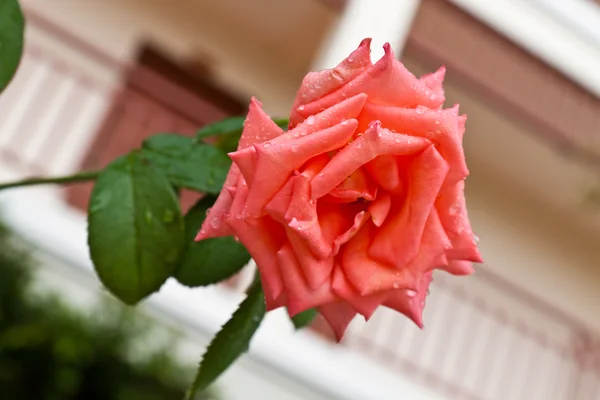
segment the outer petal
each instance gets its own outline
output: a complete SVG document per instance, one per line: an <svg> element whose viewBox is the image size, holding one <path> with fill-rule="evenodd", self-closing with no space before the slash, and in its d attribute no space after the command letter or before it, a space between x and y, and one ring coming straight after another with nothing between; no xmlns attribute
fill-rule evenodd
<svg viewBox="0 0 600 400"><path fill-rule="evenodd" d="M439 98L439 93L433 91L424 83L420 81L411 73L396 59L390 47L388 43L384 47L386 53L377 63L337 90L296 110L304 118L317 113L347 98L360 93L367 93L370 102L405 107L416 107L420 105L432 108L439 108L444 101L443 97Z"/></svg>
<svg viewBox="0 0 600 400"><path fill-rule="evenodd" d="M425 225L433 207L435 200L444 181L448 170L448 165L432 145L414 159L410 167L408 180L410 184L407 195L400 209L393 215L389 216L377 233L369 250L369 255L382 262L402 268L408 264L418 253L420 248Z"/></svg>
<svg viewBox="0 0 600 400"><path fill-rule="evenodd" d="M262 104L253 97L251 101L248 114L244 124L244 128L238 146L238 150L250 147L256 144L271 140L272 140L285 132L261 109Z"/></svg>
<svg viewBox="0 0 600 400"><path fill-rule="evenodd" d="M446 254L450 260L463 260L477 262L483 262L477 246L477 241L475 236L472 231L467 212L464 191L465 181L460 181L452 186L445 186L439 196L436 202L436 208L439 214L441 222L451 242L452 247Z"/></svg>
<svg viewBox="0 0 600 400"><path fill-rule="evenodd" d="M336 90L343 85L351 80L362 72L371 65L370 54L370 47L371 39L364 39L356 50L350 54L347 58L334 68L316 72L309 72L304 79L296 97L292 110L290 120L290 128L292 128L297 124L304 119L296 110L303 105L313 101Z"/></svg>
<svg viewBox="0 0 600 400"><path fill-rule="evenodd" d="M327 304L318 307L318 312L322 315L333 330L338 342L341 341L348 326L352 320L356 315L356 311L349 305L343 302L337 302L333 303Z"/></svg>
<svg viewBox="0 0 600 400"><path fill-rule="evenodd" d="M236 165L232 165L229 171L222 190L210 211L204 223L195 240L198 241L208 238L232 235L232 231L224 221L229 211L233 198L230 192L230 188L236 187L238 181L241 176L240 171ZM264 141L273 139L283 133L283 132L261 108L261 103L254 98L252 98L240 141L238 145L238 149L242 149Z"/></svg>
<svg viewBox="0 0 600 400"><path fill-rule="evenodd" d="M235 189L240 179L243 179L239 170L236 165L232 165L229 171L220 194L212 207L195 239L197 242L204 239L224 236L229 236L233 234L231 228L224 222L233 201L233 189Z"/></svg>
<svg viewBox="0 0 600 400"><path fill-rule="evenodd" d="M381 305L384 300L389 297L390 292L382 292L367 296L362 296L350 283L346 278L342 268L340 266L336 266L334 270L332 285L334 293L347 302L359 313L365 317L368 320L379 305Z"/></svg>
<svg viewBox="0 0 600 400"><path fill-rule="evenodd" d="M436 97L445 98L444 94L443 83L444 77L446 72L446 68L442 65L436 72L422 76L419 80L435 93Z"/></svg>
<svg viewBox="0 0 600 400"><path fill-rule="evenodd" d="M308 287L297 259L292 248L289 243L285 243L281 249L277 252L277 258L280 270L283 280L288 298L288 313L292 316L298 313L317 306L335 301L338 297L334 295L331 289L331 281L325 281L320 287L315 290Z"/></svg>
<svg viewBox="0 0 600 400"><path fill-rule="evenodd" d="M230 212L226 220L233 232L240 240L244 245L256 263L261 277L267 305L267 308L272 309L280 305L276 300L281 298L283 286L275 254L282 244L283 230L280 225L268 217L257 219L242 219L241 214L248 192L248 188L241 178L235 191L235 197L232 203Z"/></svg>
<svg viewBox="0 0 600 400"><path fill-rule="evenodd" d="M425 305L425 301L432 278L432 272L424 273L419 282L417 293L406 291L397 291L385 301L385 305L405 315L412 320L415 324L421 328L423 328L422 317L422 313Z"/></svg>

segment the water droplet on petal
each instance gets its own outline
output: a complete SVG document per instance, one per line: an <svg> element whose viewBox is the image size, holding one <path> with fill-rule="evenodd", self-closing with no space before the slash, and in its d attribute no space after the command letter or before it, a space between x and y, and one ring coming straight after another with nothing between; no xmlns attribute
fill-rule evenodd
<svg viewBox="0 0 600 400"><path fill-rule="evenodd" d="M474 234L473 237L473 241L474 245L478 246L477 245L479 244L480 240L478 236Z"/></svg>
<svg viewBox="0 0 600 400"><path fill-rule="evenodd" d="M265 142L264 145L265 148L269 148L271 145L271 143L269 142Z"/></svg>
<svg viewBox="0 0 600 400"><path fill-rule="evenodd" d="M411 298L416 296L417 294L417 292L413 290L406 290L406 295Z"/></svg>
<svg viewBox="0 0 600 400"><path fill-rule="evenodd" d="M220 222L221 222L219 218L215 217L211 219L210 224L212 228L216 229L220 226Z"/></svg>
<svg viewBox="0 0 600 400"><path fill-rule="evenodd" d="M307 118L306 123L309 125L313 125L315 122L315 117L311 115Z"/></svg>
<svg viewBox="0 0 600 400"><path fill-rule="evenodd" d="M234 236L234 240L239 243L240 241L239 237L238 236Z"/></svg>
<svg viewBox="0 0 600 400"><path fill-rule="evenodd" d="M349 123L348 120L345 120L341 122L341 125L345 125L344 126L348 124Z"/></svg>
<svg viewBox="0 0 600 400"><path fill-rule="evenodd" d="M306 108L304 107L306 106L302 105L298 107L298 111L302 111Z"/></svg>
<svg viewBox="0 0 600 400"><path fill-rule="evenodd" d="M296 152L298 150L298 146L294 144L290 146L290 148L292 152Z"/></svg>
<svg viewBox="0 0 600 400"><path fill-rule="evenodd" d="M401 141L401 139L397 138L395 139L395 143L400 143Z"/></svg>
<svg viewBox="0 0 600 400"><path fill-rule="evenodd" d="M415 111L417 114L422 115L425 113L426 109L426 108L422 106L418 106Z"/></svg>

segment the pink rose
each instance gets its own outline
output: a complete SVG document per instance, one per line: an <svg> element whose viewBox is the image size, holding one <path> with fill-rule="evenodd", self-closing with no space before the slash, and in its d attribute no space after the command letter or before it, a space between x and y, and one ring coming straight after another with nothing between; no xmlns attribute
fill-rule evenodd
<svg viewBox="0 0 600 400"><path fill-rule="evenodd" d="M259 269L268 309L286 306L290 316L316 306L340 339L352 318L358 313L368 319L380 304L395 309L422 326L421 317L433 270L438 268L460 276L473 273L471 262L482 262L468 218L464 196L464 180L468 174L462 144L466 116L458 115L458 106L443 110L444 94L442 87L444 68L418 79L396 60L389 46L385 46L385 54L375 65L370 62L370 40L366 39L349 57L333 69L310 73L305 77L292 110L288 132L283 132L262 110L259 101L252 100L238 150L230 154L233 164L222 191L198 235L197 240L233 234L247 247Z"/></svg>

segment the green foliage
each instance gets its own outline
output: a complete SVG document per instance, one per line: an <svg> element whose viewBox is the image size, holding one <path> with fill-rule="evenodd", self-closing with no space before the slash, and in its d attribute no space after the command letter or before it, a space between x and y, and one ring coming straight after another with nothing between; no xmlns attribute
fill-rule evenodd
<svg viewBox="0 0 600 400"><path fill-rule="evenodd" d="M212 194L218 194L222 187L231 164L230 159L219 149L211 145L183 136L175 134L158 134L147 139L143 144L143 152L152 162L169 180L175 186Z"/></svg>
<svg viewBox="0 0 600 400"><path fill-rule="evenodd" d="M91 256L98 274L104 285L116 296L127 304L134 304L143 298L159 289L174 271L184 243L184 226L178 201L171 185L161 172L152 165L144 154L138 151L133 152L112 162L99 176L92 193L89 208L88 242Z"/></svg>
<svg viewBox="0 0 600 400"><path fill-rule="evenodd" d="M22 11L17 0L0 0L0 92L2 92L14 75L18 67L22 55L24 38L24 27L25 25Z"/></svg>
<svg viewBox="0 0 600 400"><path fill-rule="evenodd" d="M195 393L203 391L221 375L237 358L248 350L251 339L263 320L266 310L263 292L259 279L255 280L246 293L246 298L228 321L216 335L208 347L201 362L195 379L186 397L187 400L193 399Z"/></svg>
<svg viewBox="0 0 600 400"><path fill-rule="evenodd" d="M194 242L194 238L199 230L206 217L206 213L215 201L215 197L204 197L185 215L186 237L187 247L178 267L175 277L181 283L187 286L204 286L214 284L230 277L241 269L250 259L250 255L243 245L237 242L231 237L224 237L207 239L199 242Z"/></svg>
<svg viewBox="0 0 600 400"><path fill-rule="evenodd" d="M317 313L316 309L309 309L307 310L302 312L292 317L292 321L296 329L301 329L305 327L311 323L317 315Z"/></svg>
<svg viewBox="0 0 600 400"><path fill-rule="evenodd" d="M32 270L27 254L21 246L16 246L14 240L0 224L0 398L15 400L169 400L182 398L193 371L177 363L169 354L173 345L173 340L169 340L168 345L145 349L142 357L131 358L132 350L140 348L140 343L147 343L154 326L152 322L112 301L104 303L90 314L69 308L52 293L36 294L29 290ZM216 393L205 392L198 395L194 400L216 400Z"/></svg>

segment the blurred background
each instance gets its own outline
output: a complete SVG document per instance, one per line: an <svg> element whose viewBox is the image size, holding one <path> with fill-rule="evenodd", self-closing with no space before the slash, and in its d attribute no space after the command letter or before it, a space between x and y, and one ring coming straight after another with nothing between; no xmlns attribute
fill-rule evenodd
<svg viewBox="0 0 600 400"><path fill-rule="evenodd" d="M256 96L272 116L287 116L303 76L310 70L333 67L365 37L374 37L373 58L382 54L380 46L388 40L407 67L418 76L446 65L447 107L457 102L468 116L465 144L471 175L466 182L469 211L485 261L471 278L457 278L438 273L431 289L422 333L403 317L380 309L367 324L355 320L341 345L333 344L328 330L318 319L311 329L296 334L280 312L270 314L252 342L251 350L223 376L206 398L229 400L367 399L600 400L600 62L600 2L589 0L101 0L22 0L27 22L25 54L15 79L0 98L0 180L5 181L33 175L54 175L101 167L138 144L148 135L162 131L192 134L202 125L233 115L244 115L250 96ZM7 226L0 237L0 399L179 399L207 342L240 301L238 287L249 281L243 274L228 286L189 290L170 282L135 311L121 308L100 291L87 254L85 211L91 185L81 184L66 188L27 188L0 194L0 207ZM195 200L186 195L184 207Z"/></svg>

